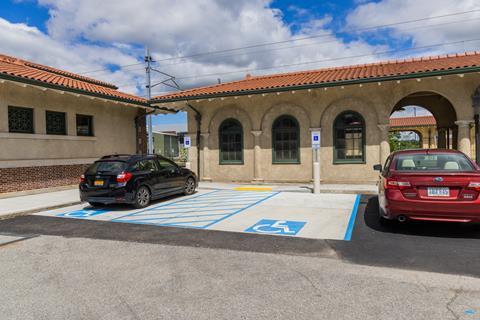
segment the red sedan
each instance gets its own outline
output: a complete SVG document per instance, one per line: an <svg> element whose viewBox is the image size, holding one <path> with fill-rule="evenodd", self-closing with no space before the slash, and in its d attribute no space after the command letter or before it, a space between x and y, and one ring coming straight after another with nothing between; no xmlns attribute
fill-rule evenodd
<svg viewBox="0 0 480 320"><path fill-rule="evenodd" d="M380 218L382 222L397 220L404 223L407 219L414 220L453 222L480 222L480 167L461 152L454 150L442 150L431 149L427 150L410 150L394 152L388 158L383 168L379 165L375 165L374 169L381 172L381 180L379 184L379 206Z"/></svg>

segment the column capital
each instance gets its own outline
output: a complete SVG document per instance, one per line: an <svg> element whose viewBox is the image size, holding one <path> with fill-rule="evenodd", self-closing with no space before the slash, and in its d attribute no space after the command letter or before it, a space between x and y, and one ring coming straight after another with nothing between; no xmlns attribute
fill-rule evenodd
<svg viewBox="0 0 480 320"><path fill-rule="evenodd" d="M261 130L252 130L251 133L253 136L258 137L264 132Z"/></svg>
<svg viewBox="0 0 480 320"><path fill-rule="evenodd" d="M321 131L321 128L319 127L315 128L309 128L310 133L311 132L316 131Z"/></svg>
<svg viewBox="0 0 480 320"><path fill-rule="evenodd" d="M475 122L472 120L457 120L459 121L455 121L455 124L459 127L468 127Z"/></svg>
<svg viewBox="0 0 480 320"><path fill-rule="evenodd" d="M203 132L202 131L201 136L206 139L209 137L210 133L211 132Z"/></svg>
<svg viewBox="0 0 480 320"><path fill-rule="evenodd" d="M390 130L390 125L388 124L377 124L377 127L383 132L388 132L389 128Z"/></svg>

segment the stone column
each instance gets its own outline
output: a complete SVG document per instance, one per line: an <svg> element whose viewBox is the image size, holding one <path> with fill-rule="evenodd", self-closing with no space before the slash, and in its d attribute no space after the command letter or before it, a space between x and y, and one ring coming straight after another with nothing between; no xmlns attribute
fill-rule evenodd
<svg viewBox="0 0 480 320"><path fill-rule="evenodd" d="M252 130L251 132L254 137L254 177L253 182L262 182L265 180L262 178L261 169L261 154L260 139L262 132L261 130Z"/></svg>
<svg viewBox="0 0 480 320"><path fill-rule="evenodd" d="M471 155L471 148L470 129L470 125L474 122L470 120L459 120L461 121L456 121L455 123L458 127L458 150L464 153L468 156L470 157Z"/></svg>
<svg viewBox="0 0 480 320"><path fill-rule="evenodd" d="M202 141L203 158L202 161L202 175L201 180L204 181L210 181L212 180L210 176L210 164L209 145L209 138L208 140L210 133L208 132L204 132L206 133L201 133Z"/></svg>
<svg viewBox="0 0 480 320"><path fill-rule="evenodd" d="M447 147L447 141L446 136L447 132L446 128L438 127L437 130L438 139L437 144L437 148L442 149L446 149Z"/></svg>
<svg viewBox="0 0 480 320"><path fill-rule="evenodd" d="M380 151L379 155L380 163L383 167L387 159L390 154L389 133L389 129L391 127L387 124L380 124L376 125L378 126L380 133Z"/></svg>

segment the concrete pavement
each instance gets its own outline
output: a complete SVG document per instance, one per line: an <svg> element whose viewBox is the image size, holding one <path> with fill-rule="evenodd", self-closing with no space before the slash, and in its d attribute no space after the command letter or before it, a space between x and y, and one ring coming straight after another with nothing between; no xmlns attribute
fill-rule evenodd
<svg viewBox="0 0 480 320"><path fill-rule="evenodd" d="M71 205L80 203L77 186L70 189L50 192L40 193L32 190L33 194L27 194L23 192L9 194L10 197L0 197L0 219L16 215L27 214ZM261 189L260 191L303 193L311 193L312 186L308 184L286 184L258 185L244 184L222 183L200 182L199 186L199 190L250 190ZM330 184L321 186L322 193L351 194L372 194L376 193L376 186L372 185L351 185Z"/></svg>
<svg viewBox="0 0 480 320"><path fill-rule="evenodd" d="M0 199L0 219L9 217L9 216L21 214L27 214L43 210L47 210L80 203L79 193L77 188L71 189L53 192L19 196Z"/></svg>
<svg viewBox="0 0 480 320"><path fill-rule="evenodd" d="M98 221L107 221L138 224L236 232L245 232L317 239L326 239L349 240L353 227L350 222L354 217L360 196L349 194L317 194L306 193L241 191L222 189L218 190L199 190L195 195L171 197L153 202L147 209L136 209L126 206L107 206L99 208L92 208L86 203L78 205L35 213L35 215Z"/></svg>
<svg viewBox="0 0 480 320"><path fill-rule="evenodd" d="M0 246L0 273L6 275L0 283L0 313L4 319L50 319L115 319L356 319L477 319L480 312L480 279L470 277L355 265L334 259L163 245L105 240L41 236Z"/></svg>

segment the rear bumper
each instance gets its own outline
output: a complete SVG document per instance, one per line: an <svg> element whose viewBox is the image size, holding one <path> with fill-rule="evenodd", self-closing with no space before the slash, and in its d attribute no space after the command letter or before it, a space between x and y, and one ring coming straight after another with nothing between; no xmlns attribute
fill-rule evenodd
<svg viewBox="0 0 480 320"><path fill-rule="evenodd" d="M80 188L80 200L86 202L98 203L103 204L113 204L117 203L126 204L130 204L134 202L134 192L130 192L123 188L119 188L111 190L92 190L84 189Z"/></svg>
<svg viewBox="0 0 480 320"><path fill-rule="evenodd" d="M399 216L404 216L412 220L433 221L456 222L480 222L480 196L477 200L471 201L446 201L436 200L432 201L407 199L402 196L397 195L394 199L385 198L385 206L384 210L386 219L395 219Z"/></svg>

